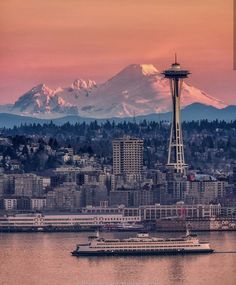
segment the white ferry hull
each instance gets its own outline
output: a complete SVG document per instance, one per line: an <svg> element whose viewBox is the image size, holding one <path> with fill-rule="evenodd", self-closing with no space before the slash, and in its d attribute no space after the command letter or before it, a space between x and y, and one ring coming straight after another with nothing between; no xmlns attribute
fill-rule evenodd
<svg viewBox="0 0 236 285"><path fill-rule="evenodd" d="M215 251L212 249L164 249L160 250L152 250L148 251L138 250L132 251L134 250L126 251L78 251L76 250L72 252L73 257L74 256L134 256L155 255L175 255L196 254L207 254L212 253Z"/></svg>

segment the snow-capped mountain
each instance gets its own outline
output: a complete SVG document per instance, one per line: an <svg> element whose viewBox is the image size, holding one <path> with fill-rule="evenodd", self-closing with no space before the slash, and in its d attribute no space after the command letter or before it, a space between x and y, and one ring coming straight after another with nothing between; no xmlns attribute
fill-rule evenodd
<svg viewBox="0 0 236 285"><path fill-rule="evenodd" d="M17 100L11 109L17 113L21 113L25 115L28 114L46 114L50 113L73 114L77 114L78 112L77 107L67 102L57 94L63 91L60 87L55 90L49 88L44 84L40 84L29 91L23 95Z"/></svg>
<svg viewBox="0 0 236 285"><path fill-rule="evenodd" d="M53 90L43 85L39 85L20 97L12 109L26 114L42 114L57 113L75 114L78 109L78 114L83 117L103 118L120 117L127 117L135 115L145 115L155 113L162 113L171 111L172 106L168 80L151 64L134 64L127 67L103 84L96 84L96 81L78 79L73 82L71 86L64 88L58 88ZM196 102L213 106L217 108L223 108L227 106L224 102L212 97L200 90L184 82L182 94L182 106L184 107Z"/></svg>

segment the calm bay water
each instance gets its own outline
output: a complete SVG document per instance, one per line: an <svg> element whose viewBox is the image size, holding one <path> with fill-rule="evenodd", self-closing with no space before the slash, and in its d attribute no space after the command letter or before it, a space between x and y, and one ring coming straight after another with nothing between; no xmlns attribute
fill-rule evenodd
<svg viewBox="0 0 236 285"><path fill-rule="evenodd" d="M15 233L7 234L0 234L0 284L3 285L46 285L50 284L61 285L116 285L120 284L125 285L161 285L184 284L188 285L192 284L227 285L236 284L236 253L218 253L206 255L170 256L121 257L88 257L78 258L70 256L70 251L74 249L76 243L86 240L88 233ZM218 251L236 251L236 232L214 232L210 233L199 233L199 238L210 241L214 249ZM103 236L110 237L124 237L136 235L134 233L103 233ZM160 232L159 236L166 236L170 234ZM181 232L170 235L181 235Z"/></svg>

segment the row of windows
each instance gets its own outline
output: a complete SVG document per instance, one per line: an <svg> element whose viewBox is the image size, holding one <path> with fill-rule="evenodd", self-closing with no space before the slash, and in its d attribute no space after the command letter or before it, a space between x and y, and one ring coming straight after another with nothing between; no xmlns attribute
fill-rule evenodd
<svg viewBox="0 0 236 285"><path fill-rule="evenodd" d="M112 240L108 243L114 243L114 245L117 245L115 244L119 243L119 246L133 246L129 244L134 242L133 241L129 241L125 242L119 241L121 242L117 241L115 243ZM146 241L145 245L158 246L160 246L159 243L162 243L163 246L163 243L170 244L170 242L162 241L158 241L158 244L154 245L152 244L157 242L155 241L151 241L153 242L149 242L147 243ZM173 244L175 244L179 246L185 246L186 244L190 244L190 245L194 243L186 241L183 244L183 241L179 241L181 242L171 242L171 246ZM143 246L143 242L140 242L140 245L137 241L135 246ZM107 245L105 244L109 241L106 241L106 243L100 243L100 245Z"/></svg>
<svg viewBox="0 0 236 285"><path fill-rule="evenodd" d="M189 247L187 248L194 247L198 247L201 245L185 245L181 247L179 246L159 246L155 247L151 246L142 246L138 247L130 246L130 247L126 249L127 248L121 248L117 247L119 248L111 247L98 247L94 246L90 248L97 249L110 249L121 250L138 249L144 249L142 250L149 249L157 249L162 248L160 249L171 248L184 248Z"/></svg>

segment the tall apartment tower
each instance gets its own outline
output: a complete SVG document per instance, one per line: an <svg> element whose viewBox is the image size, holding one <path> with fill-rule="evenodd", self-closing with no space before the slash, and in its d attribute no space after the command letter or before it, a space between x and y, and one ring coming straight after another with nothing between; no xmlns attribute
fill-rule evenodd
<svg viewBox="0 0 236 285"><path fill-rule="evenodd" d="M177 61L176 56L175 61L169 69L163 72L164 76L169 79L173 106L173 110L171 130L170 137L168 154L168 158L167 167L172 169L178 173L186 174L187 166L185 163L184 152L184 148L182 134L181 122L180 113L181 91L182 89L183 79L188 77L189 71L181 69L180 65Z"/></svg>
<svg viewBox="0 0 236 285"><path fill-rule="evenodd" d="M113 140L112 145L113 143L113 174L117 175L121 174L128 175L135 175L139 176L142 175L143 167L143 140L135 138L126 137L122 138Z"/></svg>
<svg viewBox="0 0 236 285"><path fill-rule="evenodd" d="M234 190L233 190L236 195L236 163L235 161L232 165L233 171L233 177L232 178L234 186Z"/></svg>

